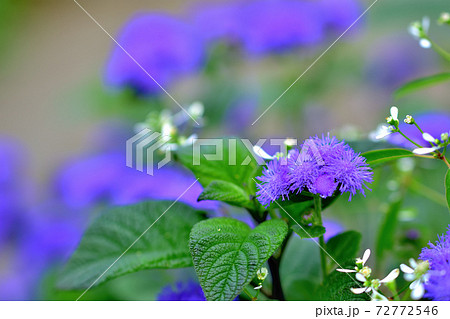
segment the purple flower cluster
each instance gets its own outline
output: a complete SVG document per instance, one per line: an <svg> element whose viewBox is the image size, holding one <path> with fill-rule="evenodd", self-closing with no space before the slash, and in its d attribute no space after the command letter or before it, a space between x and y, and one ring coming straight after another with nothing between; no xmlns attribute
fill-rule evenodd
<svg viewBox="0 0 450 319"><path fill-rule="evenodd" d="M373 174L364 157L357 153L342 141L328 135L320 138L316 136L306 140L300 148L291 150L286 157L281 156L271 160L263 170L263 175L256 178L262 182L257 184L258 189L257 193L258 199L262 205L267 206L272 202L280 198L283 200L288 199L290 194L298 194L302 192L307 192L319 195L323 198L330 197L338 190L342 194L346 192L350 193L349 201L359 190L364 196L364 187L368 188L366 183L371 183Z"/></svg>
<svg viewBox="0 0 450 319"><path fill-rule="evenodd" d="M122 29L118 38L118 43L123 47L115 46L106 66L105 77L106 84L114 88L129 88L138 94L143 95L161 93L161 88L148 76L147 72L161 85L165 87L172 83L176 78L195 72L203 65L204 57L204 49L202 40L194 28L168 15L148 13L141 13L133 17ZM140 68L136 62L140 64L145 71Z"/></svg>
<svg viewBox="0 0 450 319"><path fill-rule="evenodd" d="M284 51L299 47L311 46L317 44L325 38L327 31L336 31L341 32L347 28L357 19L361 12L360 4L355 0L326 0L316 1L294 0L256 0L254 1L238 1L203 7L199 7L194 14L194 23L207 41L225 40L243 47L246 52L257 55Z"/></svg>
<svg viewBox="0 0 450 319"><path fill-rule="evenodd" d="M423 248L419 258L422 260L427 260L430 264L429 276L427 281L425 283L425 288L426 290L425 297L438 301L450 301L450 224L446 234L439 236L438 234L438 239L434 244L429 242L429 247Z"/></svg>
<svg viewBox="0 0 450 319"><path fill-rule="evenodd" d="M209 5L197 5L192 11L191 24L166 14L156 13L140 13L132 17L124 26L119 33L117 42L106 64L104 79L107 86L117 89L130 89L138 95L154 95L163 92L155 80L163 87L170 86L181 77L197 72L204 66L208 45L224 40L241 47L250 55L259 55L282 52L300 47L306 47L320 43L331 30L341 32L352 24L360 14L361 9L357 0L324 0L318 1L296 0L255 0Z"/></svg>

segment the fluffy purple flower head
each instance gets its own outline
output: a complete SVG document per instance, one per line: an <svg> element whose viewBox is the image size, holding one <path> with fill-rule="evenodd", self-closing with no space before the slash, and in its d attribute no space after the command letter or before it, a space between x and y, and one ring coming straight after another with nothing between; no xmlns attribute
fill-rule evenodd
<svg viewBox="0 0 450 319"><path fill-rule="evenodd" d="M289 166L285 164L287 162L285 158L276 158L268 163L266 167L263 169L262 176L256 177L262 183L257 183L258 190L256 194L259 200L262 205L267 206L274 201L280 197L287 198L289 191L290 180L289 171Z"/></svg>
<svg viewBox="0 0 450 319"><path fill-rule="evenodd" d="M301 147L301 151L297 150L291 150L286 158L275 159L268 163L263 172L263 176L257 178L262 182L256 186L260 189L257 193L259 201L265 206L281 197L283 201L289 197L289 193L299 193L306 191L313 194L317 194L324 198L332 196L338 189L342 194L346 192L350 193L349 201L359 190L364 196L364 188L367 188L367 184L372 182L372 172L365 159L343 142L334 137L324 135L320 138L316 136L305 141ZM282 165L283 159L288 165Z"/></svg>
<svg viewBox="0 0 450 319"><path fill-rule="evenodd" d="M190 26L167 15L141 13L136 15L124 26L119 35L118 42L129 54L125 53L119 46L115 46L107 63L105 73L105 81L107 85L117 89L130 88L138 94L158 94L162 92L160 87L139 67L133 59L137 61L158 83L165 87L172 83L176 78L198 70L202 65L204 58L204 48L203 43L198 34Z"/></svg>
<svg viewBox="0 0 450 319"><path fill-rule="evenodd" d="M158 295L157 300L160 301L206 301L204 294L201 287L198 283L191 281L186 282L177 282L173 288L171 285L164 287Z"/></svg>
<svg viewBox="0 0 450 319"><path fill-rule="evenodd" d="M307 152L300 152L296 149L289 151L288 163L289 169L289 190L294 193L299 193L305 190L309 191L313 189L315 182L319 176L319 166L316 160Z"/></svg>
<svg viewBox="0 0 450 319"><path fill-rule="evenodd" d="M438 234L438 240L434 243L428 243L429 247L423 248L419 258L422 260L427 260L430 264L430 269L428 273L429 277L425 284L426 294L425 292L425 297L437 301L450 301L450 224L447 233L440 236Z"/></svg>
<svg viewBox="0 0 450 319"><path fill-rule="evenodd" d="M450 112L428 112L430 113L425 113L414 116L415 121L421 128L425 132L430 134L436 138L440 138L441 134L446 132L450 132ZM402 132L407 136L417 143L425 147L430 147L429 143L423 139L421 132L413 125L411 125L401 122L399 127ZM393 133L386 138L390 143L404 147L411 148L415 148L415 146L398 133Z"/></svg>

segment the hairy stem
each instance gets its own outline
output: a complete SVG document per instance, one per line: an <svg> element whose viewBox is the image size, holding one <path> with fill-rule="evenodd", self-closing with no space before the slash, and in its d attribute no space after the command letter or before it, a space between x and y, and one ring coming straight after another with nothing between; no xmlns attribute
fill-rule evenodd
<svg viewBox="0 0 450 319"><path fill-rule="evenodd" d="M322 200L320 196L319 195L315 195L314 200L314 217L316 225L322 226L323 225L322 218ZM322 271L323 281L325 281L327 274L327 262L325 253L324 248L325 250L325 244L324 237L323 235L319 237L320 252L321 266Z"/></svg>

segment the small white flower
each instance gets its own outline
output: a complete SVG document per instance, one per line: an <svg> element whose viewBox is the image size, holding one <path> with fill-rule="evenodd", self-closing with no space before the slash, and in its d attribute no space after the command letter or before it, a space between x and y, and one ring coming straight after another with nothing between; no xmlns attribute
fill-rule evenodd
<svg viewBox="0 0 450 319"><path fill-rule="evenodd" d="M426 261L417 263L412 257L409 261L410 266L403 264L400 265L400 268L404 274L404 279L408 281L412 281L409 287L411 290L411 298L414 300L418 300L422 298L425 292L424 284L428 279L428 275L429 263Z"/></svg>
<svg viewBox="0 0 450 319"><path fill-rule="evenodd" d="M409 124L414 124L414 118L410 115L406 115L405 120L404 118L404 123Z"/></svg>
<svg viewBox="0 0 450 319"><path fill-rule="evenodd" d="M429 148L418 148L413 150L413 153L419 155L423 155L427 154L432 153L440 148L438 147L431 147Z"/></svg>
<svg viewBox="0 0 450 319"><path fill-rule="evenodd" d="M188 112L192 117L196 119L202 117L204 113L204 105L200 102L197 101L197 102L192 103L188 108Z"/></svg>
<svg viewBox="0 0 450 319"><path fill-rule="evenodd" d="M440 17L438 21L439 24L443 24L445 23L450 24L450 13L446 12L442 12Z"/></svg>
<svg viewBox="0 0 450 319"><path fill-rule="evenodd" d="M433 45L431 43L427 38L428 32L430 24L430 20L428 17L424 17L421 22L416 22L412 23L408 29L409 33L415 38L419 41L419 45L423 48L429 48Z"/></svg>
<svg viewBox="0 0 450 319"><path fill-rule="evenodd" d="M364 253L362 258L357 258L355 264L356 262L356 266L355 269L335 269L339 272L350 273L361 272L364 268L368 268L363 266L365 266L365 264L369 258L371 253L370 249L367 249Z"/></svg>
<svg viewBox="0 0 450 319"><path fill-rule="evenodd" d="M400 272L401 271L397 268L393 270L383 279L379 281L381 282L379 283L388 283L394 281L399 276Z"/></svg>
<svg viewBox="0 0 450 319"><path fill-rule="evenodd" d="M422 136L425 141L429 142L434 143L436 139L428 133L423 133Z"/></svg>
<svg viewBox="0 0 450 319"><path fill-rule="evenodd" d="M369 134L369 138L372 140L379 140L384 138L389 135L393 133L393 128L390 126L384 125L380 125L377 129Z"/></svg>
<svg viewBox="0 0 450 319"><path fill-rule="evenodd" d="M398 121L398 108L394 106L393 105L390 109L390 113L392 118L394 121Z"/></svg>
<svg viewBox="0 0 450 319"><path fill-rule="evenodd" d="M264 267L263 267L257 271L257 277L259 281L264 281L268 274L268 269Z"/></svg>

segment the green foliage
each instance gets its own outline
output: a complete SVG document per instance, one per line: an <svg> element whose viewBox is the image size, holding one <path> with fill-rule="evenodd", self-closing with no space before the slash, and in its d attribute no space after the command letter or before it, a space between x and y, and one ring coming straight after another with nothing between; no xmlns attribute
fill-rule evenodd
<svg viewBox="0 0 450 319"><path fill-rule="evenodd" d="M235 206L248 208L253 210L255 207L255 203L251 200L249 195L241 188L232 183L218 180L219 181L212 181L204 190L200 195L198 199L199 201L206 200L218 200Z"/></svg>
<svg viewBox="0 0 450 319"><path fill-rule="evenodd" d="M326 249L329 255L332 256L335 261L341 265L355 258L360 249L361 241L362 237L360 233L355 231L348 231L337 235L329 239L326 245ZM333 260L333 266L337 266Z"/></svg>
<svg viewBox="0 0 450 319"><path fill-rule="evenodd" d="M257 271L282 243L288 231L286 223L281 220L272 220L264 222L252 230L246 223L230 218L213 218L199 223L194 226L191 232L189 245L196 271L207 300L233 300L253 278Z"/></svg>
<svg viewBox="0 0 450 319"><path fill-rule="evenodd" d="M355 288L362 287L362 283L358 282L355 277L355 273L342 273L337 271L333 271L326 279L324 286L319 290L322 292L321 299L329 301L367 301L371 299L367 293L359 294L355 294L351 292L350 288ZM354 264L346 263L343 268L349 268L354 267Z"/></svg>
<svg viewBox="0 0 450 319"><path fill-rule="evenodd" d="M376 247L376 255L379 260L383 258L385 252L393 249L395 241L395 236L398 224L398 216L403 203L403 199L400 199L391 203L391 204L382 224L379 230Z"/></svg>
<svg viewBox="0 0 450 319"><path fill-rule="evenodd" d="M326 231L325 227L317 225L307 226L309 225L302 225L302 227L298 226L299 225L295 225L291 227L294 232L298 234L301 238L314 238L322 236Z"/></svg>
<svg viewBox="0 0 450 319"><path fill-rule="evenodd" d="M240 139L230 138L224 138L220 140L224 148L218 146L217 149L223 149L222 156L218 159L208 159L207 157L217 153L216 146L212 145L199 146L199 154L194 154L195 147L191 146L182 148L177 152L177 156L180 162L193 172L205 189L205 193L201 196L200 200L205 199L215 199L222 200L230 204L251 209L255 211L263 211L262 207L257 201L252 199L256 197L256 184L254 179L261 174L262 167L257 162L252 154ZM209 188L207 187L214 182Z"/></svg>
<svg viewBox="0 0 450 319"><path fill-rule="evenodd" d="M396 90L394 93L395 98L397 99L402 97L413 92L435 85L445 82L450 80L450 73L446 72L445 73L441 73L426 77L414 80L405 84Z"/></svg>
<svg viewBox="0 0 450 319"><path fill-rule="evenodd" d="M369 151L362 154L361 155L366 158L368 164L373 168L386 164L392 161L407 157L411 157L415 155L411 151L404 149L399 149L394 148L390 149L385 149Z"/></svg>
<svg viewBox="0 0 450 319"><path fill-rule="evenodd" d="M188 245L189 233L194 224L202 220L204 216L188 206L177 202L171 206L172 202L165 201L145 202L134 205L109 208L90 225L83 237L79 246L67 264L61 275L58 286L63 289L83 289L90 286L96 279L98 284L125 274L151 268L176 268L193 266ZM115 263L108 271L104 273L113 263ZM154 223L155 227L148 228Z"/></svg>

